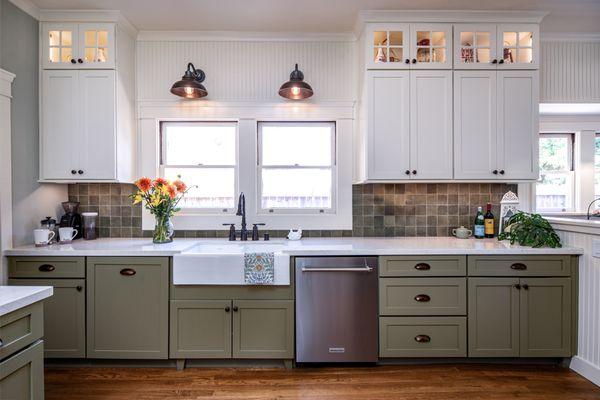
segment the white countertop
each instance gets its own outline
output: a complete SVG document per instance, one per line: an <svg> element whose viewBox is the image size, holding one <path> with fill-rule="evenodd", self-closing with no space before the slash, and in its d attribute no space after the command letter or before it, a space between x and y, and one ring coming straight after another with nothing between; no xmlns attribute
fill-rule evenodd
<svg viewBox="0 0 600 400"><path fill-rule="evenodd" d="M374 238L373 238L305 238L299 241L292 241L273 239L272 243L284 243L282 250L292 256L313 255L443 255L449 254L464 255L510 255L547 254L578 255L583 254L582 248L566 247L553 249L549 248L534 248L511 245L506 241L501 242L496 239L458 239L451 237ZM215 243L230 244L226 239L196 239L178 238L169 244L153 245L150 238L138 238L122 239L112 238L90 241L78 240L66 245L57 244L45 247L36 247L32 245L17 247L4 252L4 256L170 256L182 253L199 243Z"/></svg>
<svg viewBox="0 0 600 400"><path fill-rule="evenodd" d="M53 287L49 286L0 286L0 316L7 314L19 309L47 298L53 295Z"/></svg>

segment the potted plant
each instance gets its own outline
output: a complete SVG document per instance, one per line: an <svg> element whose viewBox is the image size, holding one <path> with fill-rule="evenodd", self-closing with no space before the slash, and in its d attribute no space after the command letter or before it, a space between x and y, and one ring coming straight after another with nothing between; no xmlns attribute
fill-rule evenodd
<svg viewBox="0 0 600 400"><path fill-rule="evenodd" d="M511 244L517 243L523 246L528 246L536 248L543 247L552 247L550 248L562 247L560 238L556 233L549 222L540 215L532 213L532 214L519 211L510 217L506 222L504 232L500 233L498 237L499 240L509 240Z"/></svg>
<svg viewBox="0 0 600 400"><path fill-rule="evenodd" d="M134 183L138 189L136 193L130 195L134 205L143 201L147 210L155 217L155 227L153 233L153 243L159 244L172 242L172 238L174 231L173 225L170 218L181 209L177 207L180 201L189 190L186 184L179 179L172 182L163 178L157 178L153 180L144 176Z"/></svg>

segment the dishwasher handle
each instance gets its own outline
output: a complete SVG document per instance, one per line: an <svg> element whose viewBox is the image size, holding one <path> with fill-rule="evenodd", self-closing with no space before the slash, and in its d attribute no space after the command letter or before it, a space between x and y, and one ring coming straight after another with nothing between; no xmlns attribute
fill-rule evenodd
<svg viewBox="0 0 600 400"><path fill-rule="evenodd" d="M305 267L301 268L302 272L369 272L373 271L373 268L366 265L366 266L359 268L324 268L326 267L318 268L320 267L313 268L309 268Z"/></svg>

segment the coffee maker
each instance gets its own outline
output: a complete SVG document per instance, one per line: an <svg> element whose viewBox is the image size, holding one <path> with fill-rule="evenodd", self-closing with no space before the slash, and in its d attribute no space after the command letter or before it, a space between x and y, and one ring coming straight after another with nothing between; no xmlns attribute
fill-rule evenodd
<svg viewBox="0 0 600 400"><path fill-rule="evenodd" d="M77 235L73 238L76 239L83 237L82 221L82 217L78 212L79 202L69 201L60 203L66 213L61 217L59 225L61 227L69 227L73 228L77 230Z"/></svg>

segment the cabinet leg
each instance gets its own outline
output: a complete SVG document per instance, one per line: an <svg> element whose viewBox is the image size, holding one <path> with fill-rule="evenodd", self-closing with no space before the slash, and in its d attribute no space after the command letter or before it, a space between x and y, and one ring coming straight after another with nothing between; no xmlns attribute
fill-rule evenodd
<svg viewBox="0 0 600 400"><path fill-rule="evenodd" d="M185 359L177 359L176 362L176 369L179 371L181 371L185 369L185 365L186 361Z"/></svg>
<svg viewBox="0 0 600 400"><path fill-rule="evenodd" d="M293 360L289 359L285 359L287 360L283 360L285 369L288 370L293 368Z"/></svg>

